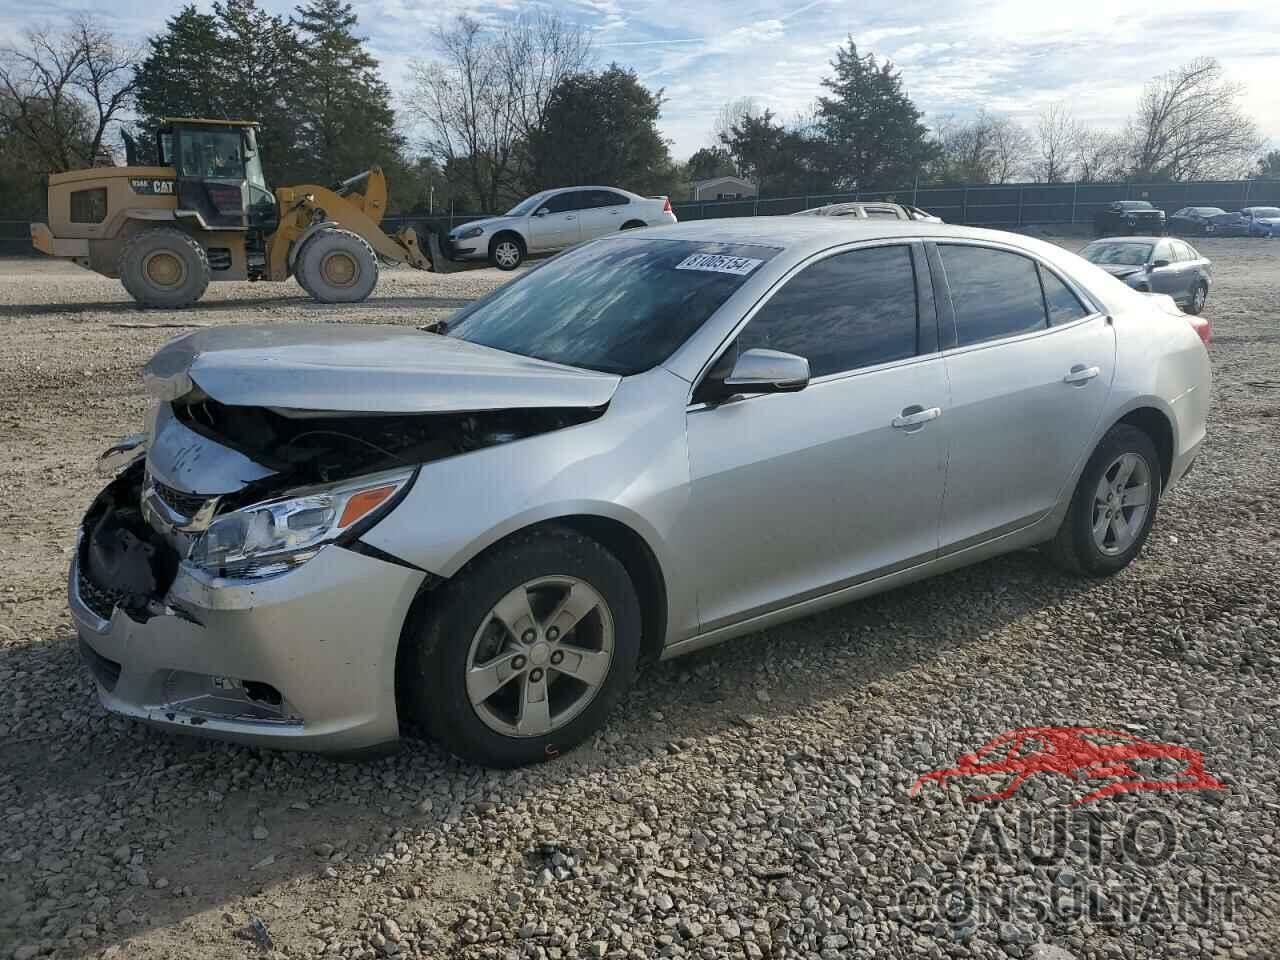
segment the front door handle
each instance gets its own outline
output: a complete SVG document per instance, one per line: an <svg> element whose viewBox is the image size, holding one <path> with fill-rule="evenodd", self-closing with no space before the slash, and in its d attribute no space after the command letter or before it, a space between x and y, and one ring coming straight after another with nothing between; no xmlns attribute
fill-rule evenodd
<svg viewBox="0 0 1280 960"><path fill-rule="evenodd" d="M571 215L566 215L565 220L567 221L571 221L575 220L575 217Z"/></svg>
<svg viewBox="0 0 1280 960"><path fill-rule="evenodd" d="M937 418L942 415L942 409L938 407L924 408L918 405L913 405L903 409L901 416L893 418L891 424L894 428L912 431L921 428L924 424Z"/></svg>
<svg viewBox="0 0 1280 960"><path fill-rule="evenodd" d="M1071 369L1063 378L1063 382L1069 384L1083 384L1097 377L1102 372L1098 366L1091 366L1087 367L1082 364L1076 364Z"/></svg>

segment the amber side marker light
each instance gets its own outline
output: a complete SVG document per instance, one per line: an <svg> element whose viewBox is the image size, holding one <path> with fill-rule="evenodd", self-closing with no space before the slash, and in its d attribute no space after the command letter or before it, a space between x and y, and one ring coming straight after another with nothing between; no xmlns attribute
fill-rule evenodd
<svg viewBox="0 0 1280 960"><path fill-rule="evenodd" d="M395 483L362 491L351 496L347 501L342 513L338 526L344 528L357 521L372 511L390 497L398 487Z"/></svg>

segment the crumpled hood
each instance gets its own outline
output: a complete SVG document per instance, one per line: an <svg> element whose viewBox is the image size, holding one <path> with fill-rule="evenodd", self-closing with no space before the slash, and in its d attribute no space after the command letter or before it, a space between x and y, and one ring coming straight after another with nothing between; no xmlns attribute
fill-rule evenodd
<svg viewBox="0 0 1280 960"><path fill-rule="evenodd" d="M1113 276L1122 279L1131 275L1142 271L1143 267L1139 266L1120 264L1100 264L1094 264Z"/></svg>
<svg viewBox="0 0 1280 960"><path fill-rule="evenodd" d="M230 326L206 329L177 338L160 349L143 371L149 393L161 400L175 400L197 386L214 399L228 405L362 413L433 413L513 409L597 407L609 402L621 377L523 357L449 337L388 325L296 324L284 326Z"/></svg>

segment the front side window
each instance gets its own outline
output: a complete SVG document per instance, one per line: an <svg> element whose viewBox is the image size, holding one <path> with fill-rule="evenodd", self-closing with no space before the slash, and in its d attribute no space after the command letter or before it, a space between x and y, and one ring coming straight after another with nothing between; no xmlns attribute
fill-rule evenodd
<svg viewBox="0 0 1280 960"><path fill-rule="evenodd" d="M206 179L242 180L245 174L245 166L242 151L242 138L239 130L183 130L179 138L180 150L179 175Z"/></svg>
<svg viewBox="0 0 1280 960"><path fill-rule="evenodd" d="M712 316L741 285L779 250L769 246L696 241L613 237L571 249L464 309L450 320L448 335L519 355L621 375L637 374L662 363Z"/></svg>
<svg viewBox="0 0 1280 960"><path fill-rule="evenodd" d="M1152 258L1152 262L1163 260L1173 262L1174 256L1171 244L1167 241L1161 241L1156 246Z"/></svg>
<svg viewBox="0 0 1280 960"><path fill-rule="evenodd" d="M543 203L547 196L546 192L541 192L526 198L507 211L505 216L524 216L535 212Z"/></svg>
<svg viewBox="0 0 1280 960"><path fill-rule="evenodd" d="M956 321L958 346L965 346L1015 335L1047 327L1047 316L1035 262L1028 257L996 249L940 243L938 248L950 290Z"/></svg>
<svg viewBox="0 0 1280 960"><path fill-rule="evenodd" d="M766 348L803 356L809 361L812 378L915 356L917 344L917 304L912 252L906 244L857 250L831 256L803 269L783 286L750 321L737 339L738 349Z"/></svg>
<svg viewBox="0 0 1280 960"><path fill-rule="evenodd" d="M1088 315L1090 311L1086 309L1079 299L1062 280L1041 265L1040 276L1043 287L1045 302L1051 327L1073 322Z"/></svg>
<svg viewBox="0 0 1280 960"><path fill-rule="evenodd" d="M1179 259L1187 262L1198 260L1199 256L1193 248L1188 244L1182 241L1173 241L1180 254Z"/></svg>
<svg viewBox="0 0 1280 960"><path fill-rule="evenodd" d="M566 212L576 208L572 205L574 193L571 191L556 194L546 199L540 205L540 209L544 209L553 214Z"/></svg>

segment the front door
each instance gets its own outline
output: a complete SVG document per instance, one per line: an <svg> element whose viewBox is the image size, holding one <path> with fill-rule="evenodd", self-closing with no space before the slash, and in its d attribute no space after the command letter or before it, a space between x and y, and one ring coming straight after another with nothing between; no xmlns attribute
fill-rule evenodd
<svg viewBox="0 0 1280 960"><path fill-rule="evenodd" d="M699 565L698 602L703 631L709 630L930 559L935 554L946 455L939 426L948 403L943 364L929 329L921 340L917 327L916 269L925 270L920 246L898 244L849 250L818 260L794 274L751 318L730 350L764 347L807 357L812 381L801 393L756 396L713 405L694 403L686 418L692 481L691 537L707 559ZM937 332L931 300L921 323Z"/></svg>
<svg viewBox="0 0 1280 960"><path fill-rule="evenodd" d="M529 220L530 252L547 252L562 249L577 243L581 239L580 222L583 206L587 199L587 191L571 190L552 195L534 213Z"/></svg>
<svg viewBox="0 0 1280 960"><path fill-rule="evenodd" d="M215 229L244 229L248 224L246 213L246 197L247 191L244 136L240 127L193 124L175 127L174 146L176 158L178 210L198 215L203 226Z"/></svg>
<svg viewBox="0 0 1280 960"><path fill-rule="evenodd" d="M1093 311L1052 271L1023 254L992 247L940 243L937 248L944 271L954 316L954 346L944 353L952 397L947 417L948 467L940 540L944 554L1026 526L1047 514L1059 501L1076 464L1085 457L1112 383L1115 349L1114 332L1108 317Z"/></svg>
<svg viewBox="0 0 1280 960"><path fill-rule="evenodd" d="M1179 261L1172 240L1165 239L1157 242L1153 251L1151 259L1153 265L1149 274L1150 292L1170 295L1179 299L1183 298L1185 285L1185 268L1189 265ZM1161 261L1165 262L1165 266L1153 266Z"/></svg>

